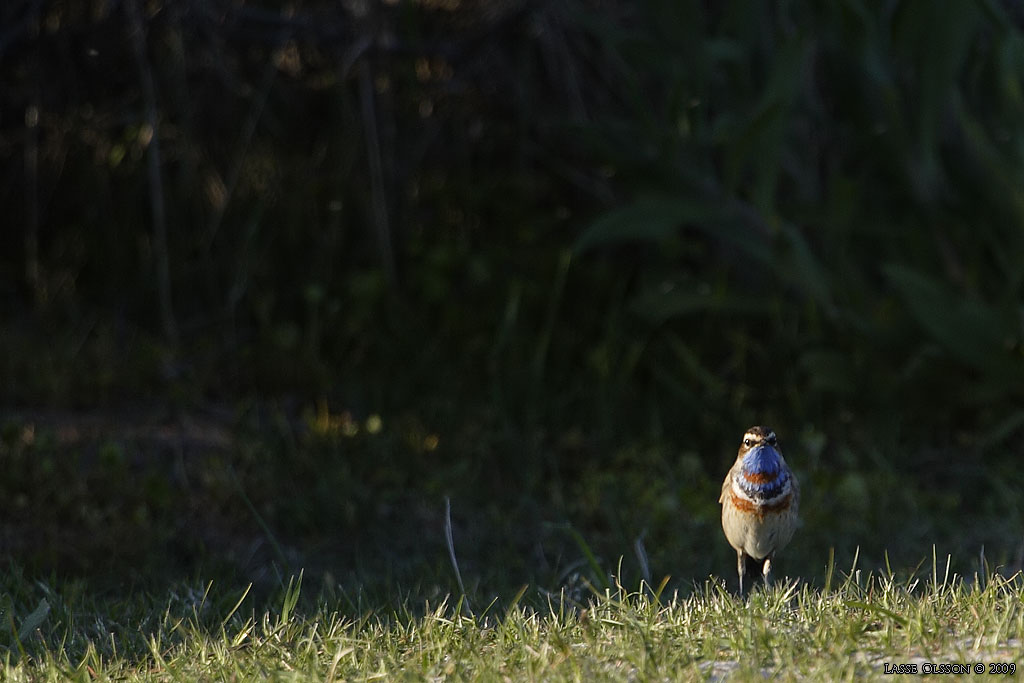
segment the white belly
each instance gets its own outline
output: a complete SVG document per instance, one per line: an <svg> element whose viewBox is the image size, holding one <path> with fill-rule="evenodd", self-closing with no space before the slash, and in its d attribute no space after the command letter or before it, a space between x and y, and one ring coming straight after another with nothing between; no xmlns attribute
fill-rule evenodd
<svg viewBox="0 0 1024 683"><path fill-rule="evenodd" d="M725 504L723 508L723 529L728 541L733 548L757 559L762 559L784 547L792 538L796 525L796 513L792 509L776 512L770 512L761 517L752 514L739 512L733 505Z"/></svg>

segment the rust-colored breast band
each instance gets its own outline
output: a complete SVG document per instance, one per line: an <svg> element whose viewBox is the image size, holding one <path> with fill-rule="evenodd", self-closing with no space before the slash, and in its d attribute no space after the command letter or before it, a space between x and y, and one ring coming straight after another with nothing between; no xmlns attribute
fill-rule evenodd
<svg viewBox="0 0 1024 683"><path fill-rule="evenodd" d="M771 513L783 512L789 508L792 500L792 495L788 495L784 498L778 501L767 504L757 504L743 498L735 494L735 492L730 492L730 502L737 510L741 512L754 514L763 518L766 514Z"/></svg>
<svg viewBox="0 0 1024 683"><path fill-rule="evenodd" d="M760 484L769 483L775 480L779 477L780 473L779 471L771 473L755 472L745 472L741 475L750 482L756 484Z"/></svg>

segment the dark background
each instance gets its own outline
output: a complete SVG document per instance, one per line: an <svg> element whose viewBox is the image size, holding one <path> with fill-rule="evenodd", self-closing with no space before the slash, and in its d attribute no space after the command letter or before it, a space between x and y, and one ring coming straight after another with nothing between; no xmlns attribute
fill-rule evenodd
<svg viewBox="0 0 1024 683"><path fill-rule="evenodd" d="M832 547L838 564L904 567L952 552L956 569L1020 568L1024 551L1020 500L1024 402L1024 7L1018 2L784 2L433 0L266 2L202 0L8 0L0 9L0 459L0 536L4 557L28 570L122 582L192 574L271 582L299 568L351 589L434 595L456 590L445 541L445 498L451 499L454 546L470 593L498 594L528 583L550 590L620 572L626 584L670 574L681 589L714 573L733 581L734 558L719 530L718 489L746 426L770 424L803 484L803 525L779 571L819 581Z"/></svg>

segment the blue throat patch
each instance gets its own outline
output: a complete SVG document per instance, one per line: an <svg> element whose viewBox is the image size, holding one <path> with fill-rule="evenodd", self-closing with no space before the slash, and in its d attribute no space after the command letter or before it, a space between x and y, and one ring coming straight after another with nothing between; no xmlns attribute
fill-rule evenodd
<svg viewBox="0 0 1024 683"><path fill-rule="evenodd" d="M777 451L770 446L760 445L746 453L743 458L743 473L760 475L769 477L778 475L782 468L782 462Z"/></svg>
<svg viewBox="0 0 1024 683"><path fill-rule="evenodd" d="M770 446L762 445L753 449L744 455L739 480L739 484L742 489L751 499L763 501L771 500L782 493L784 486L789 479L789 472L784 470L782 461L777 451Z"/></svg>

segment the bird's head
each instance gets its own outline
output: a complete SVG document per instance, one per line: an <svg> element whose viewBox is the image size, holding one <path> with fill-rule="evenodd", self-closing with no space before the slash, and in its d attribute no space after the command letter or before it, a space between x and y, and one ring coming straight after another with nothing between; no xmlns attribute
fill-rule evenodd
<svg viewBox="0 0 1024 683"><path fill-rule="evenodd" d="M755 426L746 430L738 452L738 457L742 462L742 470L744 475L753 482L766 482L774 480L778 475L783 466L783 461L776 435L773 430L762 426Z"/></svg>

